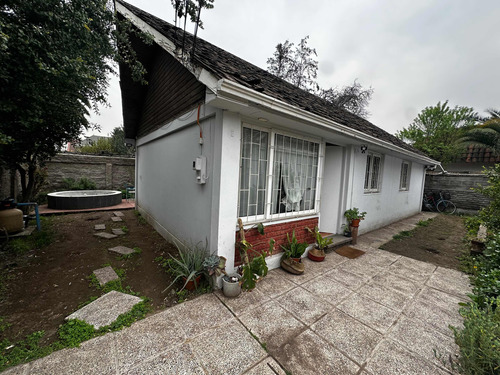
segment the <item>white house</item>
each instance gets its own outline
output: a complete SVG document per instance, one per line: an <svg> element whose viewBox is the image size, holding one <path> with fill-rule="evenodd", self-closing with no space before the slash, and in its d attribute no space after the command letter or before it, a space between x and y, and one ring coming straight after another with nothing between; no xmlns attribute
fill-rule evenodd
<svg viewBox="0 0 500 375"><path fill-rule="evenodd" d="M330 104L199 38L192 53L193 37L176 27L124 2L117 0L116 7L119 14L131 20L136 27L154 36L154 45L147 45L132 35L132 44L147 70L148 85L135 84L127 67L120 66L125 134L136 143L136 207L165 238L195 243L207 240L212 251L226 257L228 270L234 266L237 218L241 217L248 228L259 221L265 224L267 236L281 240L294 229L300 239L313 242L305 228L317 225L324 232L341 233L345 209L356 207L368 213L360 228L360 234L420 212L426 166L435 166L436 162L400 140L365 120ZM280 254L268 257L270 266L277 266Z"/></svg>

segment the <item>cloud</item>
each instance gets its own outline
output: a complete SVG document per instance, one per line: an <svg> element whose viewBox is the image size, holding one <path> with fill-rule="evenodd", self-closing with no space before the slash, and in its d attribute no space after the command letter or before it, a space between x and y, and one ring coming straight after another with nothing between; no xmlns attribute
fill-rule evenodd
<svg viewBox="0 0 500 375"><path fill-rule="evenodd" d="M480 112L489 107L500 108L500 98L498 93L500 50L498 23L500 8L495 0L472 1L464 0L383 0L375 2L370 0L351 0L306 2L295 0L215 0L214 9L201 12L206 29L198 31L200 37L240 57L265 69L267 58L273 54L275 45L287 39L297 44L305 35L310 35L309 45L317 49L319 62L318 83L323 87L339 87L352 83L356 78L365 87L372 86L375 91L369 109L372 114L369 121L392 133L408 125L423 108L449 99L451 105L471 106ZM117 81L113 81L111 87L112 110L104 110L100 120L105 134L122 123ZM170 22L173 18L173 11L168 1L152 0L128 0L134 5Z"/></svg>

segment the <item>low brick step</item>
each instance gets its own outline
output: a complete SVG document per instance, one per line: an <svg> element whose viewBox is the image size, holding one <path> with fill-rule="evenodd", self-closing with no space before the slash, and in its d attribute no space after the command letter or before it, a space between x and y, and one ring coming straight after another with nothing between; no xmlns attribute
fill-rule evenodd
<svg viewBox="0 0 500 375"><path fill-rule="evenodd" d="M332 251L343 246L347 245L352 243L352 238L350 237L346 237L342 235L336 234L328 234L323 238L330 238L334 241L329 245L327 251Z"/></svg>

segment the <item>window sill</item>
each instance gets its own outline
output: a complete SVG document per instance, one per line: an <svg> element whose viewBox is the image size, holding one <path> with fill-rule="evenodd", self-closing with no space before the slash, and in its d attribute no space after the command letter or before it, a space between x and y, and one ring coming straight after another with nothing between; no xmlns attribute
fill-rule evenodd
<svg viewBox="0 0 500 375"><path fill-rule="evenodd" d="M271 219L271 218L254 221L248 222L244 222L243 225L244 229L246 230L254 226L259 223L261 223L265 226L272 225L289 222L315 218L319 218L319 213L315 213L313 214L306 214L294 216L283 218L277 218ZM239 229L237 225L236 227L237 231Z"/></svg>

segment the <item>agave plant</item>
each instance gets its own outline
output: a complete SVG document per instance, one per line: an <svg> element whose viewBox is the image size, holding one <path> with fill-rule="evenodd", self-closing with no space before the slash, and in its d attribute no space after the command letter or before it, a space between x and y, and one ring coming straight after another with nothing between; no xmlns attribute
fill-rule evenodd
<svg viewBox="0 0 500 375"><path fill-rule="evenodd" d="M168 272L175 277L172 282L164 291L170 288L175 282L181 278L186 279L181 290L185 288L189 281L193 280L196 288L196 277L201 274L204 268L203 264L207 254L207 243L204 248L200 243L193 246L189 246L185 245L181 247L176 244L179 254L177 258L169 254L170 258L167 260L166 264L168 268Z"/></svg>

